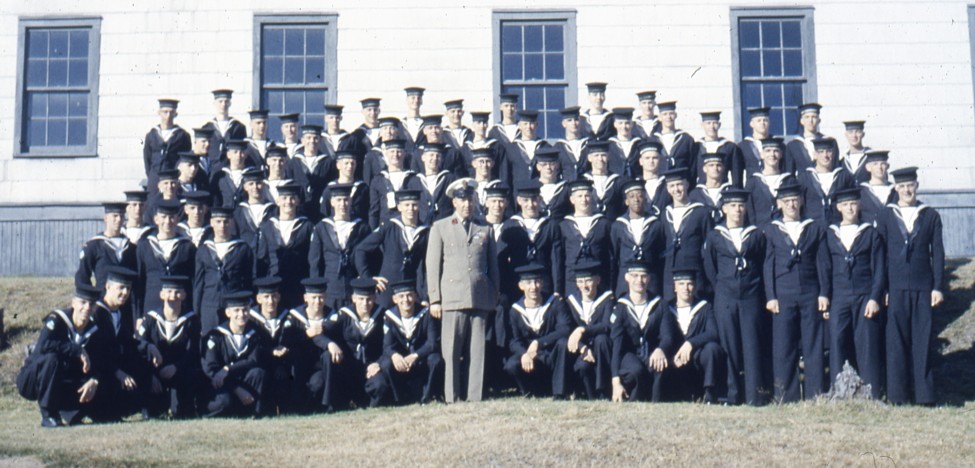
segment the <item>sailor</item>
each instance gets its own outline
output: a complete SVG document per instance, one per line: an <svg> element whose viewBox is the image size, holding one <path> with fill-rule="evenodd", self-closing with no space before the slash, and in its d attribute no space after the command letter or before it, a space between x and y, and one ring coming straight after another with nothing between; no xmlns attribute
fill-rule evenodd
<svg viewBox="0 0 975 468"><path fill-rule="evenodd" d="M329 285L326 303L330 308L337 309L345 304L351 292L350 281L359 276L354 263L354 253L357 247L371 232L366 221L360 218L353 218L351 211L351 193L353 185L332 185L330 202L333 216L324 219L315 225L311 235L311 242L308 260L311 276L326 278Z"/></svg>
<svg viewBox="0 0 975 468"><path fill-rule="evenodd" d="M216 207L213 211L211 219L213 238L204 240L196 249L192 294L192 307L199 317L202 332L207 333L222 321L220 310L223 297L227 293L251 289L255 266L254 252L248 244L235 236L234 211L227 208Z"/></svg>
<svg viewBox="0 0 975 468"><path fill-rule="evenodd" d="M259 416L263 415L267 359L266 344L257 326L249 321L248 311L251 300L251 291L229 293L224 297L226 321L205 334L202 361L202 369L208 381L209 396L205 411L205 417L223 416L235 414Z"/></svg>
<svg viewBox="0 0 975 468"><path fill-rule="evenodd" d="M104 213L103 217L104 229L101 233L89 239L84 245L80 253L80 260L75 276L75 282L79 284L92 284L97 287L103 287L108 273L108 269L114 266L121 266L132 269L136 268L136 244L128 239L123 232L123 225L126 208L126 203L103 203Z"/></svg>
<svg viewBox="0 0 975 468"><path fill-rule="evenodd" d="M424 404L432 402L442 392L443 372L443 359L439 350L440 325L419 302L415 280L404 280L388 285L395 305L385 311L383 355L380 361L380 367L389 384L388 388L394 402L400 405L417 402ZM372 396L382 402L383 396Z"/></svg>
<svg viewBox="0 0 975 468"><path fill-rule="evenodd" d="M612 290L603 286L599 271L601 266L594 261L578 266L575 272L576 291L568 295L566 301L570 314L572 330L568 337L566 344L575 380L582 388L582 396L590 400L609 398L610 386L610 363L612 356L610 337L611 324L609 319L615 304L614 296Z"/></svg>
<svg viewBox="0 0 975 468"><path fill-rule="evenodd" d="M278 187L279 196L276 202L278 212L276 216L272 216L262 223L259 229L255 277L278 276L282 278L281 294L283 307L289 308L298 306L301 302L300 280L308 277L309 269L308 262L311 234L315 225L304 217L299 215L301 186L293 184Z"/></svg>

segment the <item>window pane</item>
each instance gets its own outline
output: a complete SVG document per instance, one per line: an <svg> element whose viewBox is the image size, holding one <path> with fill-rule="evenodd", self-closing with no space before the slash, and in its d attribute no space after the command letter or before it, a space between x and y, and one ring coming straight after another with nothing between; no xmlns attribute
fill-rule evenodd
<svg viewBox="0 0 975 468"><path fill-rule="evenodd" d="M762 21L761 26L762 46L765 48L776 48L781 47L780 33L779 28L779 22L775 21Z"/></svg>
<svg viewBox="0 0 975 468"><path fill-rule="evenodd" d="M763 101L765 106L774 107L780 107L783 105L781 84L775 83L763 84Z"/></svg>
<svg viewBox="0 0 975 468"><path fill-rule="evenodd" d="M788 108L784 110L784 128L781 134L795 135L799 133L799 124L798 122L799 118L798 109L794 108Z"/></svg>
<svg viewBox="0 0 975 468"><path fill-rule="evenodd" d="M524 48L526 52L539 52L543 50L543 37L542 26L538 25L530 25L524 27Z"/></svg>
<svg viewBox="0 0 975 468"><path fill-rule="evenodd" d="M759 47L759 23L754 21L741 21L739 27L739 37L740 47L747 48L755 48Z"/></svg>
<svg viewBox="0 0 975 468"><path fill-rule="evenodd" d="M525 80L544 80L543 61L543 54L525 54Z"/></svg>
<svg viewBox="0 0 975 468"><path fill-rule="evenodd" d="M50 46L49 53L52 58L56 57L60 58L68 56L68 44L69 32L62 30L53 30L50 34Z"/></svg>
<svg viewBox="0 0 975 468"><path fill-rule="evenodd" d="M306 30L306 55L320 56L324 57L325 53L325 32L324 28L310 28Z"/></svg>
<svg viewBox="0 0 975 468"><path fill-rule="evenodd" d="M300 58L294 58L286 57L284 65L284 78L283 82L286 84L302 84L304 77L304 61Z"/></svg>
<svg viewBox="0 0 975 468"><path fill-rule="evenodd" d="M502 32L501 43L503 52L522 52L521 26L505 25L502 28Z"/></svg>
<svg viewBox="0 0 975 468"><path fill-rule="evenodd" d="M561 124L561 116L559 112L555 111L544 112L545 125L544 134L540 137L549 139L564 138L564 129Z"/></svg>
<svg viewBox="0 0 975 468"><path fill-rule="evenodd" d="M304 113L304 97L302 92L288 91L283 92L285 113L299 112Z"/></svg>
<svg viewBox="0 0 975 468"><path fill-rule="evenodd" d="M67 144L73 146L83 146L87 144L87 128L85 119L74 118L67 121L68 128L67 135Z"/></svg>
<svg viewBox="0 0 975 468"><path fill-rule="evenodd" d="M68 83L71 86L82 87L88 85L88 67L87 60L72 59L68 61L69 70Z"/></svg>
<svg viewBox="0 0 975 468"><path fill-rule="evenodd" d="M47 94L41 93L31 93L28 99L28 118L32 119L39 118L43 118L48 115L47 106L48 101Z"/></svg>
<svg viewBox="0 0 975 468"><path fill-rule="evenodd" d="M757 83L743 83L742 88L742 104L745 109L763 106L762 99L762 85Z"/></svg>
<svg viewBox="0 0 975 468"><path fill-rule="evenodd" d="M305 84L324 84L325 64L324 58L318 57L311 57L306 60L305 67Z"/></svg>
<svg viewBox="0 0 975 468"><path fill-rule="evenodd" d="M282 84L284 79L283 72L283 60L279 58L265 58L263 62L262 72L264 84Z"/></svg>
<svg viewBox="0 0 975 468"><path fill-rule="evenodd" d="M552 80L560 80L565 79L563 54L545 54L545 78Z"/></svg>
<svg viewBox="0 0 975 468"><path fill-rule="evenodd" d="M29 122L29 127L27 139L27 145L28 149L34 146L44 146L47 144L46 133L47 129L46 125L47 121L43 119L36 119Z"/></svg>
<svg viewBox="0 0 975 468"><path fill-rule="evenodd" d="M265 56L271 55L276 56L283 55L283 50L284 32L280 29L264 27L262 42L262 46Z"/></svg>
<svg viewBox="0 0 975 468"><path fill-rule="evenodd" d="M763 76L768 77L775 77L782 76L782 71L781 54L777 49L772 51L766 51L762 52L763 62Z"/></svg>
<svg viewBox="0 0 975 468"><path fill-rule="evenodd" d="M535 110L543 109L545 104L544 99L544 93L543 88L536 86L526 87L523 97L524 101L524 109Z"/></svg>
<svg viewBox="0 0 975 468"><path fill-rule="evenodd" d="M87 60L89 51L89 35L87 30L76 30L70 32L70 57L79 58L83 58Z"/></svg>
<svg viewBox="0 0 975 468"><path fill-rule="evenodd" d="M34 58L46 58L48 54L48 46L49 34L47 31L39 30L29 30L28 35L28 56Z"/></svg>
<svg viewBox="0 0 975 468"><path fill-rule="evenodd" d="M761 68L760 52L756 50L757 51L742 51L740 55L740 72L743 77L762 77Z"/></svg>
<svg viewBox="0 0 975 468"><path fill-rule="evenodd" d="M284 106L284 102L282 93L278 91L264 91L262 98L262 103L264 107L268 109L270 114L274 115L287 113Z"/></svg>
<svg viewBox="0 0 975 468"><path fill-rule="evenodd" d="M565 87L559 86L549 86L546 90L546 109L550 109L556 111L565 107Z"/></svg>
<svg viewBox="0 0 975 468"><path fill-rule="evenodd" d="M66 86L68 82L67 71L67 60L51 60L49 63L48 86Z"/></svg>
<svg viewBox="0 0 975 468"><path fill-rule="evenodd" d="M770 113L770 131L771 135L777 136L781 136L786 135L785 129L784 116L781 108L774 108Z"/></svg>
<svg viewBox="0 0 975 468"><path fill-rule="evenodd" d="M548 25L544 27L545 41L545 50L550 52L557 51L564 51L563 36L563 26L559 25Z"/></svg>
<svg viewBox="0 0 975 468"><path fill-rule="evenodd" d="M88 111L88 99L89 93L85 92L74 92L68 94L68 115L72 117L87 117Z"/></svg>
<svg viewBox="0 0 975 468"><path fill-rule="evenodd" d="M60 119L48 119L47 138L47 146L65 146L67 143L67 129L66 120Z"/></svg>
<svg viewBox="0 0 975 468"><path fill-rule="evenodd" d="M783 51L784 61L784 75L787 76L801 77L803 73L802 53L801 50L788 50Z"/></svg>
<svg viewBox="0 0 975 468"><path fill-rule="evenodd" d="M38 86L42 87L47 85L47 62L43 60L29 60L27 64L27 86L31 87Z"/></svg>
<svg viewBox="0 0 975 468"><path fill-rule="evenodd" d="M784 100L783 105L788 108L795 110L799 105L803 103L803 89L802 84L796 83L787 83L782 85L783 87L783 94Z"/></svg>
<svg viewBox="0 0 975 468"><path fill-rule="evenodd" d="M52 117L67 117L68 97L67 93L49 93L49 102L48 115Z"/></svg>
<svg viewBox="0 0 975 468"><path fill-rule="evenodd" d="M285 55L304 55L304 31L300 29L285 29Z"/></svg>
<svg viewBox="0 0 975 468"><path fill-rule="evenodd" d="M502 59L502 80L523 80L524 78L522 67L522 59L521 55L505 54Z"/></svg>
<svg viewBox="0 0 975 468"><path fill-rule="evenodd" d="M789 47L798 48L802 46L801 35L801 21L782 21L782 31L783 47Z"/></svg>

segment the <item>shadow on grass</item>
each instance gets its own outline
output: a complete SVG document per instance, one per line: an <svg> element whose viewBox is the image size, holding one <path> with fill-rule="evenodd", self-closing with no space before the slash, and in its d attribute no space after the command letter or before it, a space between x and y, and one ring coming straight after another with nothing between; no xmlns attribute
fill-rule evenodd
<svg viewBox="0 0 975 468"><path fill-rule="evenodd" d="M936 388L939 390L941 403L958 407L969 401L975 401L975 348L972 347L971 336L975 336L975 320L965 315L970 313L975 300L975 282L971 281L965 268L973 259L952 259L947 261L946 270L946 283L951 284L957 281L965 284L964 287L949 288L943 305L935 310L933 317L933 336L937 337L932 344L935 348L934 359ZM948 338L939 336L951 327Z"/></svg>

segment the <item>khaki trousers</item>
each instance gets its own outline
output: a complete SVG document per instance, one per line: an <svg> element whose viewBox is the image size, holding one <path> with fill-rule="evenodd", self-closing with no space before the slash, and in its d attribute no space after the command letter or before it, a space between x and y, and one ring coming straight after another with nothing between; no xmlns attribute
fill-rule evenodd
<svg viewBox="0 0 975 468"><path fill-rule="evenodd" d="M488 311L471 309L463 310L444 310L442 317L442 334L441 341L442 353L445 363L445 399L448 404L459 401L464 389L463 376L467 375L466 394L466 401L481 401L483 393L483 387L485 352L485 339Z"/></svg>

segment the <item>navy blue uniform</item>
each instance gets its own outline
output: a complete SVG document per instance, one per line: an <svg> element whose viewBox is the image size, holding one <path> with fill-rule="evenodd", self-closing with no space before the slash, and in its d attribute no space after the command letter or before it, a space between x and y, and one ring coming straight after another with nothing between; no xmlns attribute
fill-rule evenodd
<svg viewBox="0 0 975 468"><path fill-rule="evenodd" d="M334 158L325 154L310 156L303 155L300 148L295 155L288 163L288 171L294 181L303 188L305 202L303 206L304 214L314 221L320 220L321 215L321 209L320 205L323 192L328 183L336 179L337 175Z"/></svg>
<svg viewBox="0 0 975 468"><path fill-rule="evenodd" d="M236 231L235 237L246 243L250 248L252 252L256 252L258 248L259 231L262 224L269 219L278 215L278 207L273 203L267 203L251 205L245 202L241 202L235 209L234 214L234 227Z"/></svg>
<svg viewBox="0 0 975 468"><path fill-rule="evenodd" d="M196 249L188 238L178 237L171 239L173 245L171 250L166 250L165 245L170 245L169 241L159 241L155 234L150 234L140 240L137 246L137 270L140 277L133 287L132 302L135 316L140 317L150 310L162 310L162 302L159 297L162 286L161 277L166 276L181 276L194 277ZM192 290L188 290L187 294L192 298Z"/></svg>
<svg viewBox="0 0 975 468"><path fill-rule="evenodd" d="M404 171L405 175L398 187L394 184L387 171L383 171L372 180L370 187L370 197L369 224L371 228L375 229L387 223L398 212L395 200L395 192L402 190L424 190L423 186L415 172L411 171ZM422 220L424 211L422 202L421 205L420 219Z"/></svg>
<svg viewBox="0 0 975 468"><path fill-rule="evenodd" d="M727 401L731 404L746 403L752 405L766 404L769 395L768 382L771 376L768 368L771 362L771 319L766 312L763 272L767 247L764 232L752 225L733 231L725 225L718 225L709 233L704 248L704 267L710 283L714 286L714 300L713 307L721 345L727 356ZM740 248L734 242L740 238Z"/></svg>
<svg viewBox="0 0 975 468"><path fill-rule="evenodd" d="M664 373L657 373L649 364L649 358L655 349L661 348L668 357L676 350L675 345L680 331L663 304L660 297L654 297L647 303L639 306L632 303L628 296L619 299L610 317L612 350L611 371L613 378L618 377L629 395L629 401L661 401L664 394Z"/></svg>
<svg viewBox="0 0 975 468"><path fill-rule="evenodd" d="M381 308L375 307L366 321L360 321L352 305L340 309L329 316L325 323L326 335L342 349L344 357L340 366L344 368L344 380L339 382L344 398L336 403L340 406L347 401L352 400L360 407L368 406L373 407L381 403L376 398L384 393L389 384L381 371L370 379L365 378L369 364L378 363L383 354L383 339L384 315Z"/></svg>
<svg viewBox="0 0 975 468"><path fill-rule="evenodd" d="M211 380L226 367L228 371L221 387L215 389L210 385L202 385L210 391L209 402L206 409L206 416L211 417L239 413L245 413L261 415L264 410L263 402L266 371L266 351L262 333L252 324L247 324L242 334L234 336L228 324L224 322L206 334L205 345L201 362L203 371L207 378ZM255 399L250 408L243 406L235 392L239 388L247 392Z"/></svg>
<svg viewBox="0 0 975 468"><path fill-rule="evenodd" d="M625 294L628 288L622 268L626 263L632 260L639 260L650 263L652 272L649 288L651 295L660 295L662 291L661 283L663 270L662 254L665 244L664 226L657 217L652 215L636 220L631 220L626 215L616 219L611 228L612 245L614 250L613 256L617 266L613 269L614 277L610 278L607 286L615 291L618 296Z"/></svg>
<svg viewBox="0 0 975 468"><path fill-rule="evenodd" d="M679 167L688 169L689 174L697 174L696 159L696 144L693 137L682 130L675 130L674 137L672 145L668 148L662 133L656 133L652 137L663 144L663 150L661 153L661 162L664 166L665 170Z"/></svg>
<svg viewBox="0 0 975 468"><path fill-rule="evenodd" d="M368 183L356 179L352 184L350 195L351 217L368 220L370 204L370 188ZM334 215L330 202L332 196L331 187L339 183L336 181L330 181L322 193L320 205L320 213L323 218L328 218Z"/></svg>
<svg viewBox="0 0 975 468"><path fill-rule="evenodd" d="M719 334L712 306L707 301L701 300L692 306L690 311L691 317L686 329L681 326L675 302L669 304L672 322L678 323L675 344L678 350L686 341L692 345L690 361L682 367L674 369L674 387L670 389L674 398L678 400L692 401L705 395L709 391L714 392L725 383L726 356L719 342Z"/></svg>
<svg viewBox="0 0 975 468"><path fill-rule="evenodd" d="M913 229L908 232L901 207L891 204L881 215L877 222L878 231L886 246L889 298L886 334L887 376L887 399L896 404L912 402L920 404L933 404L936 400L931 359L932 319L931 290L943 291L944 284L945 253L943 243L941 218L937 211L919 202Z"/></svg>
<svg viewBox="0 0 975 468"><path fill-rule="evenodd" d="M839 234L842 226L831 225L826 237L831 259L832 294L829 320L830 330L830 381L835 383L836 376L842 371L844 362L849 361L866 383L870 384L873 397L878 399L883 395L884 381L884 332L885 320L882 312L869 319L863 316L868 302L873 299L879 305L884 304L884 294L886 290L886 258L882 241L873 224L851 225L857 234L849 249L844 245Z"/></svg>
<svg viewBox="0 0 975 468"><path fill-rule="evenodd" d="M612 173L604 178L598 178L590 173L586 173L582 177L592 180L594 184L593 192L597 203L595 211L603 214L608 218L612 220L623 214L626 208L623 199L622 186L624 182L623 178L617 173Z"/></svg>
<svg viewBox="0 0 975 468"><path fill-rule="evenodd" d="M599 273L602 278L613 278L615 265L611 235L611 222L601 214L591 216L591 227L585 235L581 232L579 225L580 220L573 216L567 216L560 224L565 271L564 276L564 293L568 294L576 290L575 281L575 267L580 263L588 261L596 261L603 265Z"/></svg>
<svg viewBox="0 0 975 468"><path fill-rule="evenodd" d="M178 126L172 128L168 138L164 139L160 129L157 125L147 133L144 139L143 156L145 171L149 187L154 187L158 179L158 171L176 168L180 152L189 152L192 148L191 137L185 130Z"/></svg>
<svg viewBox="0 0 975 468"><path fill-rule="evenodd" d="M439 321L432 318L426 308L416 312L414 316L408 319L403 318L397 306L385 311L385 321L383 337L383 354L379 362L383 373L388 381L393 400L398 404L405 404L414 402L427 403L432 401L442 389L444 363L440 351L440 328ZM404 373L396 370L392 361L393 353L406 357L416 354L416 359L408 371ZM372 397L381 401L384 397L380 395Z"/></svg>
<svg viewBox="0 0 975 468"><path fill-rule="evenodd" d="M211 240L207 240L196 251L192 295L193 309L199 313L202 332L206 333L221 322L223 296L228 293L251 289L255 266L253 251L246 243L238 240L232 240L222 244L218 244Z"/></svg>
<svg viewBox="0 0 975 468"><path fill-rule="evenodd" d="M512 187L517 187L522 183L534 178L536 174L535 165L535 152L550 145L544 140L523 141L519 139L509 143L505 148L506 159L500 173L500 178L509 182Z"/></svg>
<svg viewBox="0 0 975 468"><path fill-rule="evenodd" d="M359 219L352 220L343 226L340 233L338 222L331 218L327 218L316 224L311 235L308 262L310 267L309 276L316 277L323 277L328 279L328 287L326 293L326 304L333 309L340 307L346 303L351 294L350 281L358 276L353 257L357 245L371 233L365 222ZM339 238L344 233L344 239Z"/></svg>
<svg viewBox="0 0 975 468"><path fill-rule="evenodd" d="M100 288L104 287L109 268L119 266L134 270L137 266L136 255L136 245L123 235L111 238L101 235L96 235L86 242L80 254L79 265L75 275L75 282L79 284L89 284Z"/></svg>
<svg viewBox="0 0 975 468"><path fill-rule="evenodd" d="M778 300L780 313L773 315L773 364L774 390L776 399L785 402L794 402L800 399L798 366L801 353L804 364L803 397L810 400L825 390L824 323L822 314L818 309L818 297L830 297L829 252L825 242L825 227L807 218L799 223L802 227L798 242L794 243L788 234L786 223L780 220L772 221L765 229L767 244L764 271L765 291L768 300Z"/></svg>
<svg viewBox="0 0 975 468"><path fill-rule="evenodd" d="M523 396L551 395L557 398L565 398L569 389L567 385L569 374L566 343L571 330L571 319L564 303L554 295L534 310L529 310L522 299L513 304L509 312L509 324L512 338L508 341L509 355L504 364L504 369L515 381ZM523 356L534 341L538 342L537 354L534 360L534 368L530 374L523 371L521 361Z"/></svg>
<svg viewBox="0 0 975 468"><path fill-rule="evenodd" d="M898 196L892 184L884 185L882 190L879 190L880 196L871 189L868 183L860 183L861 191L861 205L860 218L862 223L871 223L875 224L881 215L885 210L887 205L892 203L897 204Z"/></svg>
<svg viewBox="0 0 975 468"><path fill-rule="evenodd" d="M149 351L150 345L157 349L162 358L161 364L151 370L152 377L158 379L163 391L158 394L149 394L148 406L151 413L160 414L168 410L176 418L194 416L196 411L196 398L200 393L203 376L200 359L200 326L195 312L185 312L172 322L166 320L161 312L149 311L138 330L138 350L142 359L149 363L151 358ZM168 379L163 378L159 373L169 366L175 366L175 373Z"/></svg>
<svg viewBox="0 0 975 468"><path fill-rule="evenodd" d="M94 308L92 319L102 332L109 351L111 376L106 380L101 381L98 390L113 404L100 407L99 416L107 420L120 420L125 416L145 408L146 400L150 386L148 364L141 357L138 351L138 344L131 306L127 303L113 311L104 301L98 301ZM120 371L135 379L137 387L131 390L126 389L116 376L116 371Z"/></svg>
<svg viewBox="0 0 975 468"><path fill-rule="evenodd" d="M591 351L596 362L589 362L584 359L585 353L581 352L576 355L572 364L572 370L577 382L582 385L586 398L592 400L608 396L611 389L611 371L612 349L610 335L611 326L610 319L615 303L613 291L605 291L589 303L584 302L577 293L570 294L566 301L569 311L571 330L580 328L584 329L580 344L580 351Z"/></svg>
<svg viewBox="0 0 975 468"><path fill-rule="evenodd" d="M78 389L91 378L103 381L115 378L110 346L106 341L105 332L92 321L85 330L77 330L72 322L73 310L69 307L53 311L44 319L39 337L16 378L17 389L22 397L38 403L42 418L53 418L58 421L62 420L68 424L80 423L83 416L87 414L96 415L100 407L111 404L108 393L97 389L93 400L87 403L80 403ZM87 374L83 373L80 357L83 352L88 354L92 367Z"/></svg>
<svg viewBox="0 0 975 468"><path fill-rule="evenodd" d="M703 165L703 158L705 154L715 153L724 155L723 162L726 171L724 179L721 183L728 182L737 188L743 188L746 177L747 170L744 157L738 145L731 141L720 137L718 141L706 141L702 140L697 142L697 155L695 161L695 166L697 169L695 181L699 184L705 184L706 180Z"/></svg>
<svg viewBox="0 0 975 468"><path fill-rule="evenodd" d="M282 223L277 217L273 217L261 224L256 262L256 277L277 276L283 279L280 290L282 307L287 308L295 307L303 303L303 289L299 281L308 277L310 269L308 262L313 224L303 217L296 218L290 233L290 237L286 242L279 227Z"/></svg>
<svg viewBox="0 0 975 468"><path fill-rule="evenodd" d="M825 192L814 168L810 168L798 174L798 179L803 188L804 198L804 214L809 218L827 224L839 221L840 217L833 199L837 191L855 187L853 176L842 167L838 167L832 171L832 183Z"/></svg>
<svg viewBox="0 0 975 468"><path fill-rule="evenodd" d="M520 215L516 215L504 222L499 242L504 244L503 249L499 249L499 253L503 252L507 253L506 263L510 265L510 275L501 276L502 292L508 291L511 302L520 294L517 289L517 277L514 273L515 268L533 263L551 267L546 273L544 291L552 290L564 295L564 259L562 255L562 239L559 222L547 217L542 217L535 220L527 220Z"/></svg>
<svg viewBox="0 0 975 468"><path fill-rule="evenodd" d="M703 266L701 253L707 234L711 231L713 224L710 210L702 205L695 203L690 203L677 229L673 205L666 208L664 220L665 249L663 253L663 260L664 264L662 285L663 289L663 298L668 301L673 300L675 295L673 287L673 271L684 269L693 269L698 271L697 283L699 294L708 294L707 281L703 274Z"/></svg>
<svg viewBox="0 0 975 468"><path fill-rule="evenodd" d="M761 157L762 153L762 144L760 139L756 139L749 135L737 144L739 150L742 157L745 172L743 176L743 185L750 178L752 174L761 173L763 169L764 165Z"/></svg>
<svg viewBox="0 0 975 468"><path fill-rule="evenodd" d="M589 138L583 138L576 140L569 140L561 139L557 140L554 146L560 150L560 155L559 159L563 181L570 182L579 178L585 173L591 170L588 160L588 148Z"/></svg>
<svg viewBox="0 0 975 468"><path fill-rule="evenodd" d="M208 167L213 168L225 158L226 150L226 142L233 140L244 140L247 136L247 130L245 125L234 118L230 119L225 132L221 132L218 125L215 123L215 119L207 122L201 128L212 132L207 158L209 160Z"/></svg>
<svg viewBox="0 0 975 468"><path fill-rule="evenodd" d="M276 407L278 411L286 413L304 409L301 405L303 395L300 390L304 381L298 382L295 377L294 368L300 353L288 343L288 333L294 324L288 320L287 312L280 313L274 318L265 318L260 311L260 305L248 311L249 319L263 336L262 339L265 344L266 362L265 404L269 412L273 412ZM274 352L278 349L286 350L282 356L275 356Z"/></svg>
<svg viewBox="0 0 975 468"><path fill-rule="evenodd" d="M388 280L390 284L407 279L417 280L417 290L421 298L425 298L426 286L425 263L429 226L418 226L411 229L406 227L398 216L372 232L359 244L354 253L355 267L361 277L382 277ZM387 307L390 303L391 294L387 291L377 296L377 303L382 307Z"/></svg>
<svg viewBox="0 0 975 468"><path fill-rule="evenodd" d="M763 229L773 219L779 216L779 212L776 202L776 195L779 187L796 182L795 176L785 173L775 176L764 176L760 173L752 174L746 181L745 188L749 193L747 210L750 223Z"/></svg>

